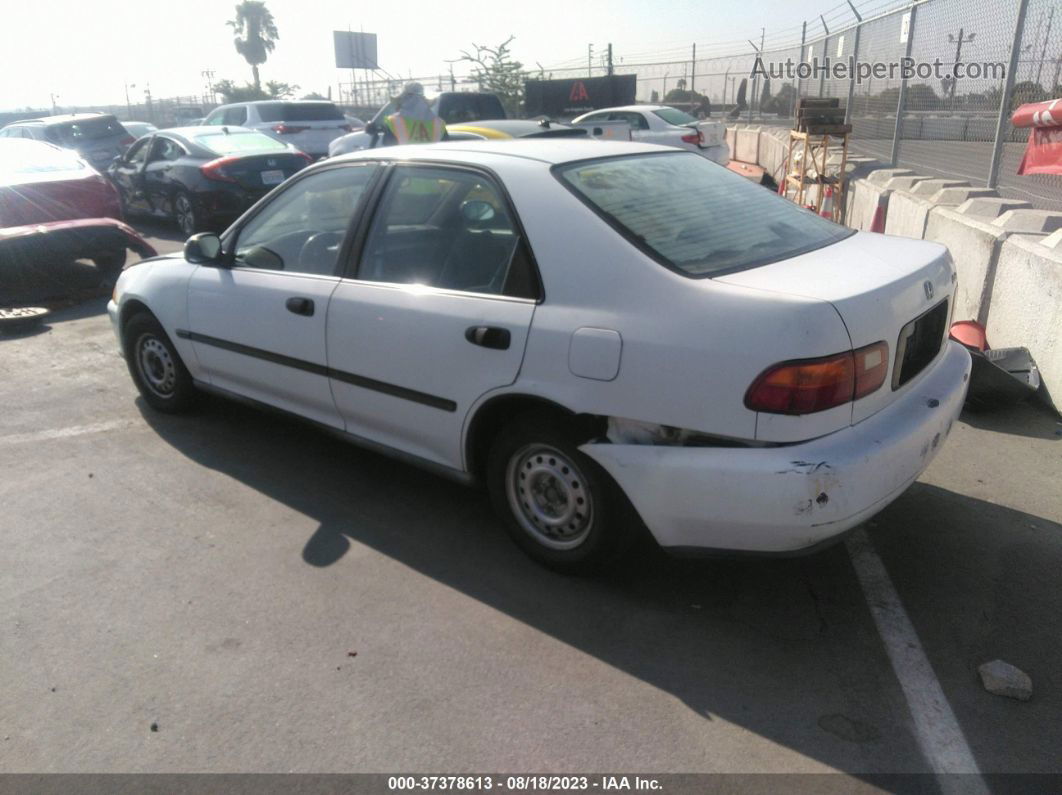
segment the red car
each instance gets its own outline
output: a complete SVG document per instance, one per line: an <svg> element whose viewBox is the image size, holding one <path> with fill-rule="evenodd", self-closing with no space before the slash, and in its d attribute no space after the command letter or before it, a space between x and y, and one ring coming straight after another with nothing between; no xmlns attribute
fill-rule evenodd
<svg viewBox="0 0 1062 795"><path fill-rule="evenodd" d="M90 258L101 271L118 271L124 263L128 247L143 256L153 256L156 252L137 232L123 222L118 194L112 183L80 158L76 152L46 143L27 139L0 139L0 266L15 262L32 264Z"/></svg>

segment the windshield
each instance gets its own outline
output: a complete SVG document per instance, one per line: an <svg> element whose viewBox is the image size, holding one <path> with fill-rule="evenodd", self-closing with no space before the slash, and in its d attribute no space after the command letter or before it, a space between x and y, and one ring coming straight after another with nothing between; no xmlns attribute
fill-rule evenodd
<svg viewBox="0 0 1062 795"><path fill-rule="evenodd" d="M554 168L563 183L621 233L661 263L690 277L703 277L760 266L832 244L852 234L852 230L827 221L693 152L636 155L572 163Z"/></svg>
<svg viewBox="0 0 1062 795"><path fill-rule="evenodd" d="M125 137L126 133L118 121L112 116L101 116L96 118L92 118L54 126L49 131L55 130L55 133L64 144L75 145L81 142L99 140L115 136Z"/></svg>
<svg viewBox="0 0 1062 795"><path fill-rule="evenodd" d="M221 132L196 135L193 140L199 145L219 155L234 153L252 152L288 151L289 147L285 144L258 132L249 131L245 132L235 132L231 131L227 134Z"/></svg>
<svg viewBox="0 0 1062 795"><path fill-rule="evenodd" d="M345 121L345 117L332 102L317 102L279 103L263 103L257 105L258 114L263 122L275 122L284 121L288 122L307 121Z"/></svg>
<svg viewBox="0 0 1062 795"><path fill-rule="evenodd" d="M672 125L681 126L696 123L698 120L692 116L680 110L673 108L663 108L652 112L657 116Z"/></svg>

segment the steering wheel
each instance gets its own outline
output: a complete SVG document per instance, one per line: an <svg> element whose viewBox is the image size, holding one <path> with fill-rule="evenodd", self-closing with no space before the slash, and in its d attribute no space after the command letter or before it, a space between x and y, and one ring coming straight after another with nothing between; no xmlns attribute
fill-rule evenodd
<svg viewBox="0 0 1062 795"><path fill-rule="evenodd" d="M329 261L334 265L338 255L338 250L343 238L343 234L339 232L318 232L310 235L300 250L298 261L299 265L298 270L302 272L315 273L323 273L320 267L321 261Z"/></svg>

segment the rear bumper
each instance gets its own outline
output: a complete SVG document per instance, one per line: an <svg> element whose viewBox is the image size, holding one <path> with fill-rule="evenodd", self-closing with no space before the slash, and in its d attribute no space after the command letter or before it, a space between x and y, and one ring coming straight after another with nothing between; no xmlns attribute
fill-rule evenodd
<svg viewBox="0 0 1062 795"><path fill-rule="evenodd" d="M127 224L112 218L90 218L45 223L0 229L0 256L4 261L32 263L43 261L100 257L119 249L130 248L142 257L156 256L157 252L143 237Z"/></svg>
<svg viewBox="0 0 1062 795"><path fill-rule="evenodd" d="M897 497L923 472L942 445L962 407L971 368L970 355L959 345L949 341L944 353L902 398L863 422L809 442L769 448L723 448L598 444L583 445L580 449L603 466L623 489L658 542L665 548L740 551L762 553L792 553L823 543L873 516Z"/></svg>
<svg viewBox="0 0 1062 795"><path fill-rule="evenodd" d="M697 152L703 156L722 166L726 166L730 160L730 148L726 143L718 145L701 148L697 148Z"/></svg>

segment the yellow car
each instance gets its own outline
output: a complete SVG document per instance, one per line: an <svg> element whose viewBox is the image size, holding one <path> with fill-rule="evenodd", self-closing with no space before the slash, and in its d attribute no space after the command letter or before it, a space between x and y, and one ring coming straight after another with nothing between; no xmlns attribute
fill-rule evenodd
<svg viewBox="0 0 1062 795"><path fill-rule="evenodd" d="M584 137L588 134L586 129L572 127L561 123L544 120L485 120L446 125L448 140L500 140L518 138Z"/></svg>

